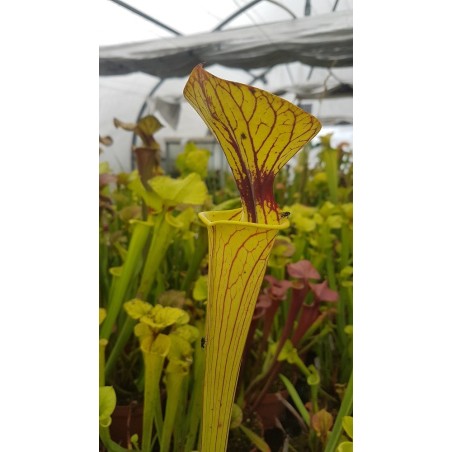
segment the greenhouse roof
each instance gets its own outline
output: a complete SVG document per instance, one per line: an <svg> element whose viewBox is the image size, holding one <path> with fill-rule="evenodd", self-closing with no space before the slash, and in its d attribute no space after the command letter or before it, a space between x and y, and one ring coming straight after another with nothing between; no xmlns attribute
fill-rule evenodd
<svg viewBox="0 0 452 452"><path fill-rule="evenodd" d="M127 44L100 47L100 75L114 75L141 72L164 78L186 76L198 63L203 62L207 65L218 64L228 67L248 70L267 66L297 62L309 65L329 68L334 67L351 67L353 59L352 11L338 12L306 17L254 26L235 28L230 30L218 31L187 36L178 36L161 40L151 40Z"/></svg>

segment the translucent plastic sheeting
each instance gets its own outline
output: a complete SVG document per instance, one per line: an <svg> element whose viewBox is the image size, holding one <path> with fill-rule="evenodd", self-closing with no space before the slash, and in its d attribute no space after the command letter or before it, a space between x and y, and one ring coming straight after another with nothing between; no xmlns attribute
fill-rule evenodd
<svg viewBox="0 0 452 452"><path fill-rule="evenodd" d="M227 67L249 69L267 67L296 61L307 65L326 68L349 67L353 66L353 36L352 11L340 11L332 13L312 16L249 27L185 36L118 45L101 47L99 51L100 65L100 75L116 75L141 72L163 78L182 77L188 74L197 64L202 63L207 67L213 64L219 64Z"/></svg>

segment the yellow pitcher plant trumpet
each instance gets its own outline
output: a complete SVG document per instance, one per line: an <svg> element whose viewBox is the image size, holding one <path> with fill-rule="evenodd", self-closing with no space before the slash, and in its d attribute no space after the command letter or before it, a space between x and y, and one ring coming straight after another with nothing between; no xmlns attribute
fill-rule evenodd
<svg viewBox="0 0 452 452"><path fill-rule="evenodd" d="M269 254L278 231L288 226L289 222L286 216L282 216L274 198L273 185L276 174L297 152L317 134L321 127L317 119L289 102L270 93L247 85L224 80L214 76L198 65L194 68L184 89L184 95L219 141L231 168L241 197L242 208L237 210L202 212L199 216L208 229L209 243L209 273L206 327L206 357L203 399L203 416L201 438L201 452L221 452L226 450L232 409L243 350L260 288L266 270Z"/></svg>

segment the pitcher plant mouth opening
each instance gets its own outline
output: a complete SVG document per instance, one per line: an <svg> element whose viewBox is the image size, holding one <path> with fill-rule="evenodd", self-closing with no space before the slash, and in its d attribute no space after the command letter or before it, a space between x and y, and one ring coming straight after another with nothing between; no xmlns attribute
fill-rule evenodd
<svg viewBox="0 0 452 452"><path fill-rule="evenodd" d="M250 226L258 228L281 230L290 227L290 222L285 218L282 219L279 224L265 224L243 221L239 220L242 216L243 208L226 211L216 211L200 212L198 215L201 220L207 227L211 226L211 227L223 224L242 226Z"/></svg>
<svg viewBox="0 0 452 452"><path fill-rule="evenodd" d="M289 226L289 220L279 208L274 197L273 186L276 174L295 154L319 132L321 125L315 117L287 101L263 90L243 84L221 79L204 70L201 64L193 69L184 89L184 96L202 118L220 143L232 171L241 198L242 208L230 211L203 212L198 215L208 229L209 253L208 294L205 341L206 356L201 441L201 452L220 452L226 450L233 404L243 351L260 289L267 267L268 258L278 231Z"/></svg>

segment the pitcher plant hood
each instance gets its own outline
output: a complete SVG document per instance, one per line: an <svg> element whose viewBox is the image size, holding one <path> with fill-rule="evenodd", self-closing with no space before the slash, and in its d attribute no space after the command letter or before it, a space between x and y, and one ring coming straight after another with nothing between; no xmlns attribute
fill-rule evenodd
<svg viewBox="0 0 452 452"><path fill-rule="evenodd" d="M288 101L263 90L243 84L224 80L217 77L204 70L201 64L194 68L184 89L184 96L202 118L220 143L230 166L242 199L244 221L274 224L279 223L278 209L273 192L273 183L276 174L293 156L319 132L321 124L315 117L299 108Z"/></svg>

